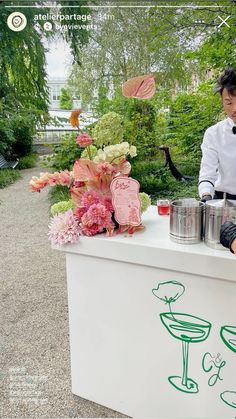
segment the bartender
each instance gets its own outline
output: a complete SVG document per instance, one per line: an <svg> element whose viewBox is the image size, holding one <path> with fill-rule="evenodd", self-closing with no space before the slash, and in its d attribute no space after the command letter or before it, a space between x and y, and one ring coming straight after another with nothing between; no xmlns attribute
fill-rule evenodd
<svg viewBox="0 0 236 419"><path fill-rule="evenodd" d="M216 91L220 93L224 110L228 117L207 129L201 146L202 152L202 157L199 178L199 194L203 202L212 199L222 199L225 191L227 199L236 199L236 69L226 69L217 82L217 86Z"/></svg>

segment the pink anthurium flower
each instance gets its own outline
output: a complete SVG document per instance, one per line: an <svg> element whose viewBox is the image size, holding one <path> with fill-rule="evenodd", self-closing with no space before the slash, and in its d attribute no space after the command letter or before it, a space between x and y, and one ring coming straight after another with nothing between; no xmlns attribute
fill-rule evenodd
<svg viewBox="0 0 236 419"><path fill-rule="evenodd" d="M151 74L147 75L144 75L135 77L128 80L123 84L122 89L122 94L128 98L149 99L153 97L155 93L156 89L155 80L155 76Z"/></svg>

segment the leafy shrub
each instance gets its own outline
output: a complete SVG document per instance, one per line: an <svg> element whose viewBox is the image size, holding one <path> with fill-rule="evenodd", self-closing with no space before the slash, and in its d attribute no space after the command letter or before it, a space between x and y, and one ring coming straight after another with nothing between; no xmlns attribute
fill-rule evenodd
<svg viewBox="0 0 236 419"><path fill-rule="evenodd" d="M153 161L149 162L143 162L135 161L132 166L131 176L135 179L140 183L140 191L145 192L150 195L152 195L168 187L167 183L168 175L168 169L164 167L161 167L160 162Z"/></svg>
<svg viewBox="0 0 236 419"><path fill-rule="evenodd" d="M140 182L140 191L144 191L150 195L154 204L157 198L164 198L173 199L187 197L194 197L198 198L198 190L197 186L198 182L198 176L193 177L192 181L185 182L177 181L173 176L168 168L163 166L163 161L139 162L135 161L132 165L132 169L131 176ZM184 167L180 164L178 164L179 170L187 175L191 168L191 164L189 167L185 166L185 172L183 171Z"/></svg>
<svg viewBox="0 0 236 419"><path fill-rule="evenodd" d="M0 153L3 154L6 159L9 159L12 153L12 145L14 141L14 138L13 131L10 126L10 121L7 119L0 119Z"/></svg>
<svg viewBox="0 0 236 419"><path fill-rule="evenodd" d="M66 169L71 170L75 161L80 158L81 153L83 150L77 145L76 140L77 133L73 133L71 134L65 134L62 138L61 143L53 146L53 155L46 157L46 162L52 166L57 170L64 170Z"/></svg>
<svg viewBox="0 0 236 419"><path fill-rule="evenodd" d="M196 177L193 181L189 182L180 182L170 178L168 182L168 187L165 189L157 191L151 196L152 200L152 204L153 202L155 204L157 199L164 198L172 200L191 197L189 198L195 198L199 200L198 189L198 180Z"/></svg>
<svg viewBox="0 0 236 419"><path fill-rule="evenodd" d="M157 135L156 130L156 112L154 106L148 101L143 101L132 99L128 105L125 117L124 126L124 139L137 147L137 158L140 160L146 159L151 159L157 155L158 147Z"/></svg>
<svg viewBox="0 0 236 419"><path fill-rule="evenodd" d="M29 117L15 116L15 114L11 121L14 138L14 141L12 145L12 151L14 155L18 157L22 157L30 154L32 150L33 140L33 136L35 133L35 123L33 119Z"/></svg>
<svg viewBox="0 0 236 419"><path fill-rule="evenodd" d="M36 154L30 154L32 155L25 156L20 158L19 161L18 166L17 164L17 169L21 170L35 167L38 157L38 155Z"/></svg>
<svg viewBox="0 0 236 419"><path fill-rule="evenodd" d="M127 99L117 92L116 92L112 99L103 101L99 109L99 111L116 113L122 116L123 122L123 139L136 146L137 148L137 159L141 160L144 158L151 159L158 154L158 141L165 125L165 119L161 113L156 111L156 107L152 101L133 99Z"/></svg>
<svg viewBox="0 0 236 419"><path fill-rule="evenodd" d="M188 161L199 162L201 155L201 151L200 146L206 129L220 120L221 116L221 105L219 97L213 94L212 84L206 83L200 86L198 91L193 93L182 93L178 95L171 105L168 123L168 129L169 139L167 140L167 144L172 145L172 154L182 158L187 155Z"/></svg>

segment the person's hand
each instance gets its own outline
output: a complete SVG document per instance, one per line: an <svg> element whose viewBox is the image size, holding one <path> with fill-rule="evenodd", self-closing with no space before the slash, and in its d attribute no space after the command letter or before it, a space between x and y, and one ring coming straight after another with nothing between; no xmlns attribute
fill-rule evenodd
<svg viewBox="0 0 236 419"><path fill-rule="evenodd" d="M227 221L221 226L220 235L220 243L225 247L229 248L232 253L236 253L236 225L229 221Z"/></svg>
<svg viewBox="0 0 236 419"><path fill-rule="evenodd" d="M206 194L202 196L201 201L201 202L205 202L204 203L210 200L212 200L212 196L210 194Z"/></svg>
<svg viewBox="0 0 236 419"><path fill-rule="evenodd" d="M232 243L231 245L231 249L234 253L235 255L236 253L236 238L235 238Z"/></svg>

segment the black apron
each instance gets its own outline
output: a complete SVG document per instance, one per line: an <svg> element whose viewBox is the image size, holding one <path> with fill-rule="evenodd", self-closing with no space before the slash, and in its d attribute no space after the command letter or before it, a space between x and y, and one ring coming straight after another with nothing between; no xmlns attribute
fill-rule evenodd
<svg viewBox="0 0 236 419"><path fill-rule="evenodd" d="M224 197L223 195L224 193L220 191L215 191L215 194L213 199L223 199ZM233 194L226 193L226 198L230 200L236 200L236 195L231 195Z"/></svg>

